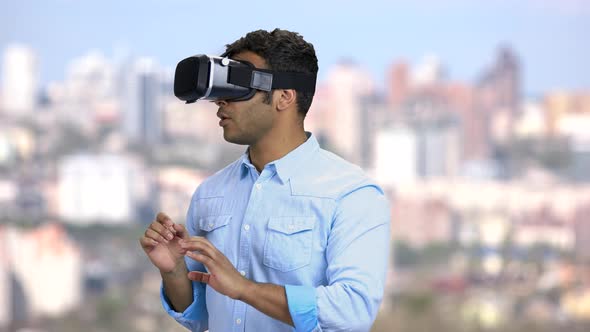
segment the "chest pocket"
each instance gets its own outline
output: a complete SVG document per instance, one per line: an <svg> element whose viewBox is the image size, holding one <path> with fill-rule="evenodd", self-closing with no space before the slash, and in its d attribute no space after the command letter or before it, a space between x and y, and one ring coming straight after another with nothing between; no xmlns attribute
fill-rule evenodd
<svg viewBox="0 0 590 332"><path fill-rule="evenodd" d="M224 247L225 241L227 237L227 226L231 219L231 215L220 215L218 216L211 216L203 217L199 218L199 229L203 232L205 232L204 236L216 247L219 251L224 252Z"/></svg>
<svg viewBox="0 0 590 332"><path fill-rule="evenodd" d="M283 272L294 270L305 266L310 263L312 250L313 230L315 222L315 217L272 217L269 219L264 250L263 264L271 268L279 270Z"/></svg>

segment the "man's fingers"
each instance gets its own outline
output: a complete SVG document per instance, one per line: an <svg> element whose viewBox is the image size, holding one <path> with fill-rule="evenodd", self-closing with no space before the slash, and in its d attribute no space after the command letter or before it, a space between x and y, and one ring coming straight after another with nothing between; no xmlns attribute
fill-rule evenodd
<svg viewBox="0 0 590 332"><path fill-rule="evenodd" d="M188 278L191 280L204 283L208 283L210 278L210 274L202 272L196 271L192 271L188 273Z"/></svg>
<svg viewBox="0 0 590 332"><path fill-rule="evenodd" d="M158 242L153 239L143 236L139 240L142 247L148 249L146 248L151 248L158 245Z"/></svg>
<svg viewBox="0 0 590 332"><path fill-rule="evenodd" d="M198 236L194 236L184 240L181 242L181 246L184 242L185 245L191 245L197 243L199 243L215 251L218 249L208 240L204 237Z"/></svg>
<svg viewBox="0 0 590 332"><path fill-rule="evenodd" d="M197 252L187 251L185 255L196 261L201 263L206 266L210 271L213 266L214 260L210 257L206 255L201 252Z"/></svg>
<svg viewBox="0 0 590 332"><path fill-rule="evenodd" d="M158 222L159 221L154 221L149 227L148 229L150 229L154 231L168 240L172 240L174 237L174 233L172 232L167 228L163 225Z"/></svg>
<svg viewBox="0 0 590 332"><path fill-rule="evenodd" d="M153 240L160 243L168 243L170 242L166 239L159 233L150 228L148 228L145 233L145 237Z"/></svg>
<svg viewBox="0 0 590 332"><path fill-rule="evenodd" d="M168 228L172 228L174 225L174 224L170 218L169 216L162 212L159 212L157 215L156 220L162 224L168 227Z"/></svg>
<svg viewBox="0 0 590 332"><path fill-rule="evenodd" d="M213 259L216 257L217 249L211 245L194 239L194 237L188 241L184 241L180 242L181 247L186 250L191 251L200 251L202 255L208 256L208 257Z"/></svg>
<svg viewBox="0 0 590 332"><path fill-rule="evenodd" d="M156 217L156 222L157 222L163 225L172 235L172 238L176 233L175 227L174 229L175 224L171 219L169 216L162 212L159 212Z"/></svg>

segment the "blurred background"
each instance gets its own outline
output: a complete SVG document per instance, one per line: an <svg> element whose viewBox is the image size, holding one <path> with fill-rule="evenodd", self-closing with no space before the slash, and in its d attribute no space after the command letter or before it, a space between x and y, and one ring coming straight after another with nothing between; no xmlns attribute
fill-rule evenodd
<svg viewBox="0 0 590 332"><path fill-rule="evenodd" d="M582 0L414 1L322 1L272 2L124 1L23 0L0 3L0 331L184 331L162 309L158 297L160 277L141 250L137 241L158 210L183 223L191 194L203 179L237 158L246 148L224 142L212 103L183 104L172 95L175 63L193 54L221 54L225 46L250 31L277 27L298 31L316 47L320 68L317 92L305 123L324 147L363 167L386 191L392 203L392 247L386 294L372 331L590 331L590 23L590 3Z"/></svg>

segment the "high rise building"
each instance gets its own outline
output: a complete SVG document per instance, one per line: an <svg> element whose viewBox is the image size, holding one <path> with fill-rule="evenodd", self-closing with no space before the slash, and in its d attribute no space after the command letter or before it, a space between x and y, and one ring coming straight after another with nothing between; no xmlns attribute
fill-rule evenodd
<svg viewBox="0 0 590 332"><path fill-rule="evenodd" d="M0 110L5 113L17 116L21 116L29 114L34 110L37 102L37 93L39 77L37 58L33 51L28 47L21 45L13 45L7 47L4 52L2 62L1 95L1 101Z"/></svg>
<svg viewBox="0 0 590 332"><path fill-rule="evenodd" d="M458 122L460 128L462 149L461 156L461 161L480 160L485 160L489 154L489 141L487 125L485 115L480 112L478 108L475 107L476 91L472 86L461 83L454 82L446 85L445 90L446 102L449 112L455 116Z"/></svg>
<svg viewBox="0 0 590 332"><path fill-rule="evenodd" d="M386 89L387 97L389 103L394 109L400 106L407 97L410 91L410 70L408 64L404 61L399 61L392 64L389 70L388 80Z"/></svg>
<svg viewBox="0 0 590 332"><path fill-rule="evenodd" d="M4 285L0 284L0 317L0 328L14 320L25 320L46 317L56 317L64 314L79 307L82 299L82 283L81 254L80 250L68 237L63 226L51 223L29 231L24 231L10 227L0 229L0 260L0 280ZM8 293L4 291L8 284Z"/></svg>
<svg viewBox="0 0 590 332"><path fill-rule="evenodd" d="M547 125L549 133L553 135L557 135L564 134L560 132L560 123L565 116L572 115L580 116L581 115L590 115L590 93L570 93L563 91L554 91L545 95L543 103L543 107L547 110Z"/></svg>
<svg viewBox="0 0 590 332"><path fill-rule="evenodd" d="M441 62L436 55L426 55L422 60L422 61L413 68L411 74L411 84L416 87L432 86L440 83L444 79L446 75L445 70Z"/></svg>
<svg viewBox="0 0 590 332"><path fill-rule="evenodd" d="M417 136L417 172L420 177L426 178L431 177L454 176L459 173L461 151L459 127L454 118L441 118L434 121L420 123L415 125L415 132Z"/></svg>
<svg viewBox="0 0 590 332"><path fill-rule="evenodd" d="M66 83L67 87L67 103L83 103L94 102L115 96L115 71L113 65L101 54L97 52L91 52L86 55L76 59L69 64L67 71Z"/></svg>
<svg viewBox="0 0 590 332"><path fill-rule="evenodd" d="M520 105L521 97L521 69L520 60L512 49L507 46L501 46L498 50L495 61L489 69L485 71L479 83L480 86L485 89L491 89L493 96L491 101L494 107L499 108L505 108L510 110L511 114L515 115Z"/></svg>
<svg viewBox="0 0 590 332"><path fill-rule="evenodd" d="M133 142L143 144L154 144L160 142L162 135L162 123L163 119L162 102L162 72L153 59L143 58L136 61L131 66L131 70L126 75L125 82L123 87L124 93L124 98L122 111L124 120L124 130L127 137Z"/></svg>
<svg viewBox="0 0 590 332"><path fill-rule="evenodd" d="M420 178L441 177L455 176L459 174L461 150L459 125L452 117L422 122L416 122L407 124L395 123L379 130L375 138L374 158L375 174L378 181L387 186L394 186L400 184L410 183Z"/></svg>
<svg viewBox="0 0 590 332"><path fill-rule="evenodd" d="M137 179L139 175L137 166L132 161L118 155L76 155L67 158L62 161L59 168L58 189L58 213L60 217L69 222L79 224L102 223L113 224L130 223L135 216L136 199L138 198L135 191L134 184L138 182L150 182Z"/></svg>
<svg viewBox="0 0 590 332"><path fill-rule="evenodd" d="M401 125L382 129L376 135L374 160L375 170L375 179L382 185L388 188L401 184L410 183L416 180L418 176L417 171L417 142L415 133L411 128Z"/></svg>
<svg viewBox="0 0 590 332"><path fill-rule="evenodd" d="M360 149L359 154L359 166L368 170L374 169L375 153L375 143L377 134L380 129L386 127L393 122L396 114L391 111L391 107L383 97L376 95L360 96L360 109L359 124L360 128L359 141L359 145Z"/></svg>
<svg viewBox="0 0 590 332"><path fill-rule="evenodd" d="M511 110L513 114L518 112L519 110L521 98L521 70L520 61L512 49L505 47L501 47L498 52L496 64L494 69L495 83L494 82L498 96L498 102L501 107L505 107Z"/></svg>
<svg viewBox="0 0 590 332"><path fill-rule="evenodd" d="M579 207L575 214L574 219L575 248L575 251L577 258L586 262L590 262L590 220L588 217L590 214L590 204L588 205Z"/></svg>
<svg viewBox="0 0 590 332"><path fill-rule="evenodd" d="M477 106L478 117L484 120L487 126L485 131L488 137L490 144L498 143L502 144L506 142L511 134L514 130L515 123L520 113L521 101L521 68L520 61L514 51L510 48L506 46L502 46L498 50L495 61L490 68L483 73L478 83L478 91Z"/></svg>
<svg viewBox="0 0 590 332"><path fill-rule="evenodd" d="M328 141L328 145L334 148L335 152L342 155L346 159L358 165L361 161L361 155L360 151L364 148L361 144L361 104L362 98L372 94L374 90L374 82L366 71L356 64L349 62L344 62L335 66L328 75L327 82L330 88L329 101L330 108L329 113L329 123L325 128L326 137Z"/></svg>
<svg viewBox="0 0 590 332"><path fill-rule="evenodd" d="M11 320L12 315L11 306L12 288L10 284L10 277L9 264L8 249L6 244L4 241L0 243L0 331L7 327ZM7 229L3 226L0 226L0 239L3 239Z"/></svg>
<svg viewBox="0 0 590 332"><path fill-rule="evenodd" d="M98 52L90 52L84 56L74 59L68 66L64 84L52 83L48 88L49 99L58 106L56 110L60 117L64 119L87 132L93 132L98 124L105 118L118 119L116 70L111 62ZM110 107L113 110L104 110ZM110 112L109 116L104 115Z"/></svg>

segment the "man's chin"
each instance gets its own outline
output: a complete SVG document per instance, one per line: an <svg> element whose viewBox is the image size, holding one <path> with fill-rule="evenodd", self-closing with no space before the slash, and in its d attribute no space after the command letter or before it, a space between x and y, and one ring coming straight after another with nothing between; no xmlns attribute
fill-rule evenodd
<svg viewBox="0 0 590 332"><path fill-rule="evenodd" d="M224 140L230 143L236 144L239 145L249 145L249 143L247 140L240 137L233 136L227 133L228 132L224 130L224 135L223 133Z"/></svg>

